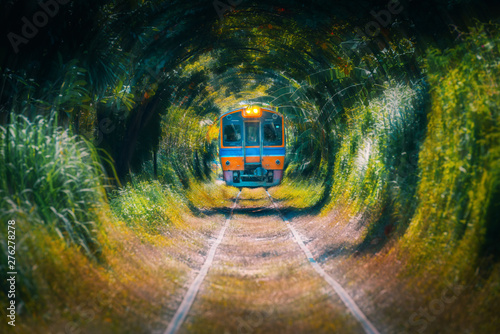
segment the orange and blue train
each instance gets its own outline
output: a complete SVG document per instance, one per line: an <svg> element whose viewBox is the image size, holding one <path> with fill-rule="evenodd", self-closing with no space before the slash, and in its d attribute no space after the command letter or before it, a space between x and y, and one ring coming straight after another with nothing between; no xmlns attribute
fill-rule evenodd
<svg viewBox="0 0 500 334"><path fill-rule="evenodd" d="M246 187L251 188L276 186L282 181L285 158L285 141L284 116L271 108L256 106L250 106L229 111L220 116L219 155L223 173L223 178L227 185L234 186L240 188Z"/></svg>

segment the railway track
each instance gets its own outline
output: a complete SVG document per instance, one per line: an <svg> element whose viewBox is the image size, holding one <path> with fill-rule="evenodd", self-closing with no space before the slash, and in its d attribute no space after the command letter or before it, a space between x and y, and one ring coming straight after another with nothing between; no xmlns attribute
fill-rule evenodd
<svg viewBox="0 0 500 334"><path fill-rule="evenodd" d="M339 283L326 273L316 261L296 230L281 212L268 192L264 196L253 198L241 198L241 190L235 199L230 211L216 240L211 247L206 259L196 278L191 284L164 334L171 334L181 332L265 333L274 332L286 333L293 332L330 332L379 334L377 330Z"/></svg>
<svg viewBox="0 0 500 334"><path fill-rule="evenodd" d="M214 257L218 247L223 239L226 230L232 217L235 206L236 207L238 199L241 193L241 190L236 197L233 205L223 227L219 233L218 237L210 249L207 257L199 273L189 288L180 305L169 324L164 334L173 334L177 332L184 321L191 307L203 281L209 270L213 262Z"/></svg>
<svg viewBox="0 0 500 334"><path fill-rule="evenodd" d="M280 211L267 190L265 190L273 206L290 230L293 235L295 240L302 250L313 268L333 289L349 310L362 326L364 330L367 334L378 334L380 333L360 309L355 302L338 282L326 272L324 270L315 260L311 252L303 242L299 234Z"/></svg>

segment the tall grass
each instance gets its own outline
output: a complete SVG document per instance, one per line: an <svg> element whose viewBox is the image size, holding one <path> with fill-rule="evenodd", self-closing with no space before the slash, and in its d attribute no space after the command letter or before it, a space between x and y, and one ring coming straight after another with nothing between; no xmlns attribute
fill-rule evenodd
<svg viewBox="0 0 500 334"><path fill-rule="evenodd" d="M192 258L203 250L208 237L217 226L215 219L209 218L205 220L189 217L190 196L178 181L175 186L168 186L156 181L139 181L134 179L132 183L113 192L109 206L105 190L105 174L97 152L92 145L57 125L57 119L40 117L30 120L22 116L15 116L8 125L0 129L0 220L16 220L16 256L17 286L16 297L18 313L22 320L15 324L20 332L35 333L73 331L91 332L97 328L103 332L147 332L162 319L166 299L174 294L189 271L189 266L182 261L184 256ZM6 229L0 230L1 257L7 258ZM7 285L1 284L0 303L7 306ZM201 193L204 189L200 186L194 196L200 201L208 196ZM0 270L7 272L5 261L0 261ZM4 332L9 325L2 321L0 332ZM1 309L0 315L5 318L7 309ZM220 200L215 205L228 202ZM231 197L231 188L226 197ZM182 229L182 234L173 231ZM215 187L211 192L218 194Z"/></svg>
<svg viewBox="0 0 500 334"><path fill-rule="evenodd" d="M104 172L95 148L90 144L58 126L56 117L46 119L40 116L32 121L20 115L13 118L10 124L5 127L0 127L0 218L5 219L22 219L33 226L44 226L69 243L78 245L90 256L95 256L99 251L99 244L96 238L98 227L95 210L105 199L102 176ZM7 238L2 238L2 243Z"/></svg>

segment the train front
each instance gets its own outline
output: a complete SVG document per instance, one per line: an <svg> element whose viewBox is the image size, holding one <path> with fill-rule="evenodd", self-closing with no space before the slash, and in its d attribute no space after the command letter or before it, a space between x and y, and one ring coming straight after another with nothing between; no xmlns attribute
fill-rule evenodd
<svg viewBox="0 0 500 334"><path fill-rule="evenodd" d="M284 117L276 111L267 108L252 106L229 111L222 115L220 120L219 153L223 174L223 178L227 185L243 188L270 187L279 184L283 177L283 169L285 160L285 142Z"/></svg>

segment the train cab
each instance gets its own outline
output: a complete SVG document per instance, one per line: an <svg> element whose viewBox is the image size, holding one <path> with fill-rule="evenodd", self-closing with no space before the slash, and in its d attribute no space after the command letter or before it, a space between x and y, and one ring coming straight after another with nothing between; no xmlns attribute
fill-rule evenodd
<svg viewBox="0 0 500 334"><path fill-rule="evenodd" d="M220 118L219 149L220 160L223 173L223 178L227 185L243 188L270 187L278 185L282 181L285 158L285 140L284 117L276 111L266 107L251 106L225 112Z"/></svg>

